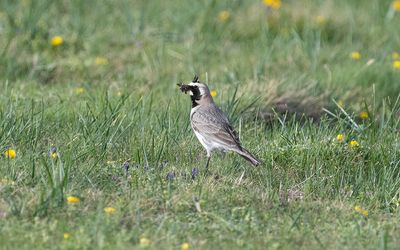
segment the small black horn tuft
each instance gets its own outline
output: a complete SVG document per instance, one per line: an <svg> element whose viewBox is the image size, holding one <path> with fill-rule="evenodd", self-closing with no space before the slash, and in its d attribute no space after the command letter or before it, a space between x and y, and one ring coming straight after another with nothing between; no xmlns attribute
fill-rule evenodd
<svg viewBox="0 0 400 250"><path fill-rule="evenodd" d="M195 75L193 80L191 81L194 83L199 83L199 77L196 75Z"/></svg>

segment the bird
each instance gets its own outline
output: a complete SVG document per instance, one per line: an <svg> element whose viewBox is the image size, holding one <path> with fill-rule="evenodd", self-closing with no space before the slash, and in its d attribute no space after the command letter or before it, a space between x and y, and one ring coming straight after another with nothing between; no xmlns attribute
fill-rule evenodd
<svg viewBox="0 0 400 250"><path fill-rule="evenodd" d="M237 153L253 165L257 166L263 163L242 146L238 135L231 125L227 117L224 113L215 103L210 93L208 86L200 81L198 76L194 76L194 79L188 84L179 83L177 84L180 90L186 94L189 93L191 98L192 106L190 114L190 121L192 129L199 141L205 149L207 153L206 171L208 168L212 153L217 150L225 152L228 151L232 151Z"/></svg>

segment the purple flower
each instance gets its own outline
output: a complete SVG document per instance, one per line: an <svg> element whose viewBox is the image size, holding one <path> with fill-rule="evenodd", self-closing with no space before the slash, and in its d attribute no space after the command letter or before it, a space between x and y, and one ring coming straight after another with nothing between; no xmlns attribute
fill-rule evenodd
<svg viewBox="0 0 400 250"><path fill-rule="evenodd" d="M195 176L198 176L199 172L199 169L195 167L195 168L192 169L191 175L193 180L197 177Z"/></svg>
<svg viewBox="0 0 400 250"><path fill-rule="evenodd" d="M146 172L149 171L149 167L148 163L145 163L144 165L144 169Z"/></svg>
<svg viewBox="0 0 400 250"><path fill-rule="evenodd" d="M125 161L123 164L123 166L122 166L126 172L128 172L130 165L129 166L129 161Z"/></svg>
<svg viewBox="0 0 400 250"><path fill-rule="evenodd" d="M53 146L50 148L50 154L58 153L57 152L57 147Z"/></svg>
<svg viewBox="0 0 400 250"><path fill-rule="evenodd" d="M171 181L173 180L175 176L175 172L168 172L168 174L166 176L166 180Z"/></svg>

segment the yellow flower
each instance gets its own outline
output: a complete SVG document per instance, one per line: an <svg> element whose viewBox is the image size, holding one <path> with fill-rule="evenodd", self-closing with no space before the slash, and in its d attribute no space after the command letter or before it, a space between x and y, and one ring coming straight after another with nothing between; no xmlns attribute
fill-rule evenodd
<svg viewBox="0 0 400 250"><path fill-rule="evenodd" d="M72 204L79 203L81 201L78 197L74 196L68 196L67 198L67 202Z"/></svg>
<svg viewBox="0 0 400 250"><path fill-rule="evenodd" d="M392 8L396 11L400 11L400 0L396 0L392 2Z"/></svg>
<svg viewBox="0 0 400 250"><path fill-rule="evenodd" d="M85 89L82 87L77 87L79 88L75 88L74 91L76 94L81 94L85 92Z"/></svg>
<svg viewBox="0 0 400 250"><path fill-rule="evenodd" d="M361 113L360 111L359 117L363 120L367 119L369 117L368 112L364 111L362 111Z"/></svg>
<svg viewBox="0 0 400 250"><path fill-rule="evenodd" d="M57 152L53 152L52 154L51 152L51 157L54 159L58 158L58 156Z"/></svg>
<svg viewBox="0 0 400 250"><path fill-rule="evenodd" d="M358 147L359 145L359 143L357 141L353 139L353 140L350 141L349 146L352 147Z"/></svg>
<svg viewBox="0 0 400 250"><path fill-rule="evenodd" d="M356 51L352 51L350 55L353 60L358 60L362 57L361 56L360 52Z"/></svg>
<svg viewBox="0 0 400 250"><path fill-rule="evenodd" d="M10 148L6 150L5 153L4 152L6 158L13 159L16 157L16 151L13 149Z"/></svg>
<svg viewBox="0 0 400 250"><path fill-rule="evenodd" d="M368 211L364 209L359 206L355 206L354 209L355 211L361 214L366 217L367 217L369 213L368 212Z"/></svg>
<svg viewBox="0 0 400 250"><path fill-rule="evenodd" d="M344 108L345 105L344 104L343 100L339 100L337 103L340 108Z"/></svg>
<svg viewBox="0 0 400 250"><path fill-rule="evenodd" d="M150 240L144 237L140 238L140 245L144 247L149 245L150 244Z"/></svg>
<svg viewBox="0 0 400 250"><path fill-rule="evenodd" d="M112 207L105 207L104 210L107 214L114 214L116 211L116 209Z"/></svg>
<svg viewBox="0 0 400 250"><path fill-rule="evenodd" d="M210 93L211 96L213 97L217 96L217 91L215 90L211 90Z"/></svg>
<svg viewBox="0 0 400 250"><path fill-rule="evenodd" d="M69 239L71 235L69 234L71 233L64 233L63 236L64 239Z"/></svg>
<svg viewBox="0 0 400 250"><path fill-rule="evenodd" d="M95 60L95 64L98 65L107 65L108 63L108 59L103 57L96 57Z"/></svg>
<svg viewBox="0 0 400 250"><path fill-rule="evenodd" d="M63 38L60 36L55 36L51 38L51 45L55 47L61 45L63 42Z"/></svg>
<svg viewBox="0 0 400 250"><path fill-rule="evenodd" d="M190 248L190 247L189 243L186 242L181 245L181 250L189 250Z"/></svg>
<svg viewBox="0 0 400 250"><path fill-rule="evenodd" d="M279 9L281 6L281 0L263 0L263 4L266 6L271 8L275 10Z"/></svg>
<svg viewBox="0 0 400 250"><path fill-rule="evenodd" d="M394 60L398 60L400 58L400 54L397 52L393 52L392 55L392 59Z"/></svg>
<svg viewBox="0 0 400 250"><path fill-rule="evenodd" d="M326 24L326 18L324 16L320 15L318 15L317 17L316 15L315 21L318 25L323 26Z"/></svg>
<svg viewBox="0 0 400 250"><path fill-rule="evenodd" d="M230 12L225 10L224 11L220 11L218 15L218 20L222 23L223 23L229 20L230 16Z"/></svg>
<svg viewBox="0 0 400 250"><path fill-rule="evenodd" d="M393 63L393 68L399 70L400 70L400 60L395 60Z"/></svg>
<svg viewBox="0 0 400 250"><path fill-rule="evenodd" d="M342 142L344 139L344 135L343 134L339 134L336 136L336 140L340 142Z"/></svg>

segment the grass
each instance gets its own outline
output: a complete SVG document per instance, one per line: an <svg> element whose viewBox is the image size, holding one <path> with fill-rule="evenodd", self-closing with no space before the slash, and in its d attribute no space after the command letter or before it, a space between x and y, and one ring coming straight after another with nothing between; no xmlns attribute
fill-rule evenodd
<svg viewBox="0 0 400 250"><path fill-rule="evenodd" d="M284 1L278 10L267 9L260 1L105 1L1 1L0 9L0 145L3 150L0 159L0 240L3 249L98 249L146 249L180 249L183 243L188 242L191 249L298 249L395 249L399 246L400 162L399 132L400 126L400 71L393 67L392 52L400 53L399 13L392 10L391 1L302 1ZM189 122L190 100L178 90L176 83L191 80L195 74L217 92L216 102L229 116L244 145L265 162L256 169L235 154L214 154L208 175L204 173L205 152L192 133ZM51 46L50 39L57 35L63 38L61 46ZM224 9L231 14L226 20L220 21L217 16ZM8 149L15 149L17 156L9 160L4 153ZM68 196L77 196L81 202L72 205L67 202ZM350 58L351 51L360 51L361 57L358 61ZM368 111L368 119L359 118L360 111ZM115 213L107 214L104 207L115 207ZM56 147L57 157L51 157L51 147ZM358 141L358 146L348 146L351 140ZM336 139L338 134L344 134L343 142ZM200 173L193 177L194 168Z"/></svg>

